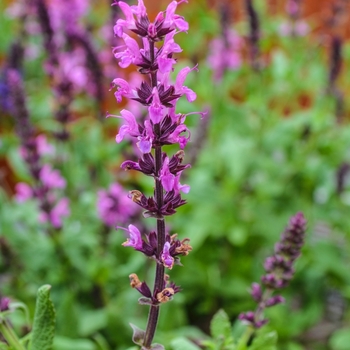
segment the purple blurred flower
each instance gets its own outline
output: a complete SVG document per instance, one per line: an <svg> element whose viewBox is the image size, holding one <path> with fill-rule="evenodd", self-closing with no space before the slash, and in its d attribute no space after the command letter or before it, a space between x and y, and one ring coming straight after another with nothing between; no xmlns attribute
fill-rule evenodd
<svg viewBox="0 0 350 350"><path fill-rule="evenodd" d="M305 36L310 32L310 28L307 22L306 22L302 20L299 20L294 23L290 22L283 22L280 26L280 30L281 36Z"/></svg>
<svg viewBox="0 0 350 350"><path fill-rule="evenodd" d="M220 37L216 38L210 42L209 50L208 63L212 69L214 73L214 78L216 81L220 81L225 71L236 70L240 68L242 64L242 60L241 51L243 43L243 39L233 30L229 30L228 32L224 34L226 38Z"/></svg>
<svg viewBox="0 0 350 350"><path fill-rule="evenodd" d="M58 170L53 170L51 166L49 164L45 164L42 168L39 175L40 179L42 182L46 187L51 189L58 188L62 189L66 187L66 180L63 178Z"/></svg>
<svg viewBox="0 0 350 350"><path fill-rule="evenodd" d="M98 191L98 198L97 205L98 213L101 219L105 225L112 227L118 224L125 224L129 219L132 216L136 213L136 207L129 201L128 194L119 184L115 183L111 184L108 190L102 190Z"/></svg>
<svg viewBox="0 0 350 350"><path fill-rule="evenodd" d="M0 297L0 312L8 311L9 310L10 298L6 297Z"/></svg>
<svg viewBox="0 0 350 350"><path fill-rule="evenodd" d="M65 198L62 198L54 205L49 213L47 212L42 211L40 214L39 218L40 222L45 223L50 223L54 228L58 229L62 227L64 218L69 216L70 214L69 203L69 199L64 197Z"/></svg>
<svg viewBox="0 0 350 350"><path fill-rule="evenodd" d="M33 197L33 191L31 187L28 184L20 182L15 185L15 192L16 190L15 197L18 203L24 202L28 200Z"/></svg>
<svg viewBox="0 0 350 350"><path fill-rule="evenodd" d="M36 136L36 142L37 148L39 155L43 156L44 155L53 155L55 151L55 149L53 145L49 144L45 135L43 134Z"/></svg>
<svg viewBox="0 0 350 350"><path fill-rule="evenodd" d="M48 8L53 28L56 31L63 30L71 31L77 30L78 23L81 18L87 14L90 6L90 0L51 0L48 4Z"/></svg>

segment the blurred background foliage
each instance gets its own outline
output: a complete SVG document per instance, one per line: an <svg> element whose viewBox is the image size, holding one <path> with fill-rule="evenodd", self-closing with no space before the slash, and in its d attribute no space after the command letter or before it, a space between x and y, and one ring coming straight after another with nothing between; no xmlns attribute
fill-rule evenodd
<svg viewBox="0 0 350 350"><path fill-rule="evenodd" d="M267 329L277 329L280 349L348 350L350 342L350 224L349 217L350 195L350 101L346 98L350 93L349 3L345 0L315 2L302 0L299 21L304 21L305 31L298 36L284 29L295 21L286 11L287 1L254 1L260 22L258 67L252 67L249 51L249 21L242 1L212 1L198 0L179 6L179 12L190 22L190 32L176 37L184 51L178 55L180 66L199 64L199 72L188 77L186 84L197 93L197 100L190 106L185 100L178 104L181 111L208 110L204 120L194 115L187 117L192 133L192 143L188 144L186 160L192 164L185 181L191 186L187 204L167 221L170 232L190 238L193 252L183 260L184 267L175 267L170 277L184 289L172 302L163 306L156 340L176 350L175 337L186 337L195 343L207 336L211 317L222 307L233 321L240 312L252 309L253 303L247 291L251 283L260 279L264 258L272 253L274 245L291 215L303 210L308 222L307 241L297 265L297 273L289 288L284 292L287 302L266 312L270 322ZM23 64L19 67L23 78L30 117L37 134L44 135L56 150L44 160L60 170L67 183L63 194L70 199L70 214L55 237L47 235L46 226L39 222L37 205L34 200L19 203L15 198L15 185L21 181L31 184L32 180L19 151L20 146L11 112L5 106L7 96L6 87L1 79L0 144L0 293L26 303L33 312L36 290L41 284L50 283L58 319L54 350L126 349L130 346L131 322L141 327L146 323L147 308L137 304L138 293L129 287L128 274L134 273L151 282L154 274L152 261L120 245L125 241L124 233L102 223L97 207L98 192L116 182L123 185L126 190L139 189L151 194L152 184L137 173L123 171L118 167L126 159L135 159L132 143L116 144L114 140L119 125L117 120L103 118L106 112L118 114L124 105L117 105L112 92L108 91L110 82L117 76L124 76L112 55L110 47L118 45L112 34L116 12L107 1L86 1L88 9L78 20L81 29L87 33L102 72L102 95L89 93L88 87L95 76L89 75L69 105L68 141L64 142L55 137L61 126L53 116L60 106L45 67L48 57L35 15L27 2L2 0L0 7L0 63L4 74L12 44L17 41L24 49ZM233 30L240 42L235 53L240 59L235 69L227 69L218 78L210 60L212 40L223 37L224 26ZM151 19L168 3L145 1ZM116 224L142 223L144 230L151 229L155 222L134 217L132 222L120 222L116 211ZM342 42L339 57L334 58L334 37ZM14 324L25 332L21 315L14 315ZM331 79L334 64L338 64L338 73ZM218 55L230 55L227 50Z"/></svg>

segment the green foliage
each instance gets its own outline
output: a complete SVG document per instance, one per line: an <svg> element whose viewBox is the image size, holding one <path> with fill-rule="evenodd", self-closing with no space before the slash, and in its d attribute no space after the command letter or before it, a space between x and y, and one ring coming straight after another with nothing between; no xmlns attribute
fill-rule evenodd
<svg viewBox="0 0 350 350"><path fill-rule="evenodd" d="M156 342L162 343L166 349L195 349L204 344L210 350L246 349L245 331L229 321L236 319L240 312L252 309L254 305L247 291L251 283L260 279L264 259L273 252L273 247L289 217L300 209L308 219L307 242L296 268L296 277L284 293L287 303L265 311L270 322L266 331L258 334L250 349L303 349L306 330L322 323L332 308L327 296L335 291L343 305L349 302L350 226L349 218L350 192L349 176L345 176L343 192L337 190L338 172L342 164L350 162L349 100L345 98L344 117L340 122L335 115L334 98L326 94L328 69L322 37L316 32L307 37L280 37L280 24L287 18L269 15L262 0L258 8L262 18L261 53L264 66L260 72L253 71L246 62L236 71L227 71L217 83L207 59L210 40L219 36L221 31L219 12L203 0L197 0L178 8L190 23L189 35L179 35L182 57L187 56L180 66L199 64L199 72L189 76L185 83L199 95L193 107L185 101L179 101L179 111L209 110L209 125L185 182L191 185L191 192L184 196L189 203L167 220L170 234L177 232L181 238L190 237L193 252L171 271L171 279L181 286L182 292L162 307ZM68 183L63 195L70 199L71 213L56 240L47 234L45 226L38 221L38 209L34 200L19 204L14 198L14 184L20 181L31 183L29 172L21 157L12 118L1 110L0 173L1 179L0 200L0 260L1 294L23 301L33 314L36 289L45 282L54 286L51 296L57 310L57 322L53 350L106 350L123 350L130 346L131 333L129 323L146 324L148 306L138 304L139 293L128 286L129 273L140 273L151 284L154 265L143 256L120 245L125 239L123 232L103 226L96 207L98 192L114 182L122 183L127 190L138 189L149 195L154 191L151 182L137 173L120 171L119 165L134 152L132 146L115 144L114 137L119 125L118 119L97 120L98 112L88 94L83 92L76 96L72 109L73 120L69 124L70 140L66 143L56 142L53 133L59 130L53 116L56 105L43 66L43 53L37 36L27 35L27 53L23 73L31 117L37 133L46 135L56 149L56 153L43 159L62 172ZM5 2L0 2L0 60L4 61L6 51L13 40L22 35L18 22L7 15ZM103 42L100 34L109 17L109 5L96 4L85 19L97 48L111 47L110 43ZM312 348L345 350L350 315L342 305L341 328ZM195 116L188 116L193 141L188 146L187 159L191 159L191 150L205 123ZM348 96L349 70L343 69L336 86ZM118 114L123 107L116 105L111 92L105 102L108 111ZM247 36L247 21L234 22L234 28L242 38ZM344 68L350 64L350 47L347 41L343 47ZM154 228L154 221L134 219L145 224L144 233ZM34 326L33 341L39 341L42 327ZM28 322L22 319L14 324L17 331ZM29 53L38 51L40 56L31 59ZM107 90L111 79L106 77L104 84Z"/></svg>
<svg viewBox="0 0 350 350"><path fill-rule="evenodd" d="M196 346L195 344L191 342L188 339L181 337L174 339L171 342L171 344L172 350L200 350L200 347Z"/></svg>
<svg viewBox="0 0 350 350"><path fill-rule="evenodd" d="M332 336L330 340L330 345L332 350L345 350L349 348L350 340L350 336L349 327L341 329L340 329L335 332Z"/></svg>
<svg viewBox="0 0 350 350"><path fill-rule="evenodd" d="M54 306L50 298L50 292L51 286L47 285L43 285L38 291L37 301L36 306L33 327L29 349L32 350L51 350L53 343L55 328L55 311Z"/></svg>

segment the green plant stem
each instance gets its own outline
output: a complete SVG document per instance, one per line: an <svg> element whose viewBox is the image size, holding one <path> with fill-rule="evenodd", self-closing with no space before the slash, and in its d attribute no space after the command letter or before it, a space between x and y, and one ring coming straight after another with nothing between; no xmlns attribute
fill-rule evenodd
<svg viewBox="0 0 350 350"><path fill-rule="evenodd" d="M25 348L20 342L17 336L9 325L6 320L3 319L0 323L0 332L4 337L10 346L15 350L26 350Z"/></svg>
<svg viewBox="0 0 350 350"><path fill-rule="evenodd" d="M262 299L254 313L255 315L255 321L259 321L261 318L266 307L266 302L272 295L274 291L273 289L269 288L267 288L264 292ZM256 333L256 329L252 327L248 327L244 335L244 339L246 339L245 344L246 342L247 347L249 347L252 343L255 337Z"/></svg>

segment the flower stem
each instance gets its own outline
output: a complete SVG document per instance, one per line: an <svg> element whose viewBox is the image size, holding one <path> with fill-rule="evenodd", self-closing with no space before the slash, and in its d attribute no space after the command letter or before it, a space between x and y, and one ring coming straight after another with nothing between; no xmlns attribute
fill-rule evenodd
<svg viewBox="0 0 350 350"><path fill-rule="evenodd" d="M155 149L155 197L160 217L161 215L160 210L163 204L163 187L159 177L160 172L162 165L162 147L156 144ZM154 337L158 321L159 313L160 310L159 305L152 305L150 308L147 325L145 337L143 345L146 349L150 348ZM159 218L157 221L157 256L160 257L162 251L165 243L165 222L163 218ZM164 288L164 277L165 269L162 263L157 262L155 279L153 292L161 292ZM157 72L150 72L152 88L157 87ZM150 49L150 59L153 64L155 58L154 51L154 41L149 41ZM154 125L155 133L159 135L160 131L160 124Z"/></svg>

